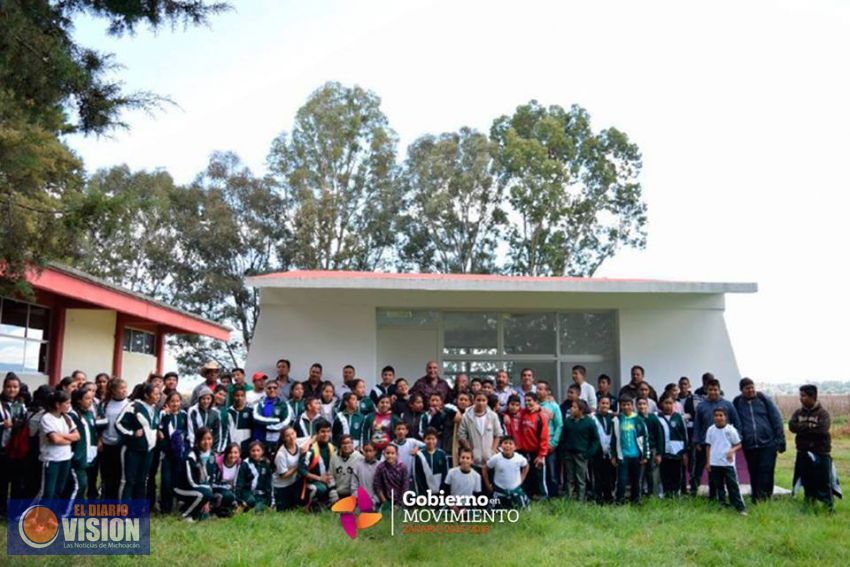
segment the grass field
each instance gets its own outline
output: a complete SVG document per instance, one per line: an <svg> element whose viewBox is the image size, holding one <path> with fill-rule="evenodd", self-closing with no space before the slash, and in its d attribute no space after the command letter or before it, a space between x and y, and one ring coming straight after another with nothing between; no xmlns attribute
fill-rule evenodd
<svg viewBox="0 0 850 567"><path fill-rule="evenodd" d="M680 501L650 501L639 507L602 507L560 501L536 505L515 524L494 525L483 534L399 534L400 515L396 515L396 536L391 538L388 518L351 540L343 534L336 514L308 515L297 513L255 515L251 513L228 519L188 525L172 517L152 519L152 563L179 565L324 565L350 566L426 563L440 565L545 565L568 562L590 565L616 564L693 565L787 565L819 562L826 565L845 564L850 553L850 508L839 500L834 514L804 508L800 495L794 500L784 498L750 509L750 517L741 517L731 511L720 509L703 499ZM3 565L137 565L138 557L80 557L4 558ZM833 455L842 478L850 478L850 438L845 437L834 441ZM777 473L777 484L790 488L794 454L793 449L780 457ZM2 545L5 553L5 530L1 530Z"/></svg>

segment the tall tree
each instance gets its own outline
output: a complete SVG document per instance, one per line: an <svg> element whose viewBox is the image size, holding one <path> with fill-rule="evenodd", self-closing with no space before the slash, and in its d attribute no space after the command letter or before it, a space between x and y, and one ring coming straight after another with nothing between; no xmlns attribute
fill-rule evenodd
<svg viewBox="0 0 850 567"><path fill-rule="evenodd" d="M491 137L498 146L496 155L500 182L506 189L514 221L509 232L510 272L531 275L559 275L590 276L622 246L642 248L645 244L646 209L638 176L642 166L639 148L622 132L614 128L593 132L587 110L575 105L568 111L559 106L544 107L535 101L517 108L513 115L497 118L491 129Z"/></svg>
<svg viewBox="0 0 850 567"><path fill-rule="evenodd" d="M141 24L157 29L166 24L198 24L206 22L209 16L226 8L224 4L190 0L132 0L117 2L94 0L5 0L0 3L0 216L0 260L3 264L0 280L0 289L29 290L24 277L26 268L43 266L47 261L63 257L80 232L78 227L100 213L102 203L84 199L81 161L62 140L68 133L101 134L121 125L121 112L129 108L152 108L162 100L147 92L125 93L120 82L107 78L115 66L111 56L79 45L72 36L72 17L83 14L106 19L111 34L131 33Z"/></svg>
<svg viewBox="0 0 850 567"><path fill-rule="evenodd" d="M415 268L422 272L489 273L495 270L498 231L507 219L501 207L502 193L493 175L492 145L487 136L470 128L462 128L459 132L445 133L438 136L426 135L415 140L409 148L403 172L403 183L406 193L401 225L404 242L400 250L400 264L403 269Z"/></svg>
<svg viewBox="0 0 850 567"><path fill-rule="evenodd" d="M288 267L289 258L285 255L289 238L283 200L264 178L255 176L234 153L214 153L207 167L190 186L176 186L166 172L131 172L125 165L98 172L90 179L87 191L110 203L109 212L89 227L75 256L75 266L111 282L151 296L183 309L229 325L236 331L228 343L196 337L180 336L172 340L181 368L194 370L206 360L213 359L229 366L241 364L252 339L258 316L258 291L245 285L245 276Z"/></svg>
<svg viewBox="0 0 850 567"><path fill-rule="evenodd" d="M185 338L181 352L178 358L182 366L194 367L205 358L225 359L231 365L241 364L251 343L259 314L259 291L245 284L245 277L289 267L289 232L286 222L284 201L266 179L256 176L232 153L215 153L211 157L206 171L199 176L191 187L180 193L177 206L182 220L181 243L185 267L175 285L173 302L183 308L232 325L237 332L230 344L220 345L214 341Z"/></svg>
<svg viewBox="0 0 850 567"><path fill-rule="evenodd" d="M107 203L103 213L87 226L70 261L79 269L136 292L144 293L163 300L169 300L175 277L182 268L180 220L175 213L174 202L180 189L166 171L143 171L133 172L125 165L97 171L91 176L86 187L86 196Z"/></svg>
<svg viewBox="0 0 850 567"><path fill-rule="evenodd" d="M287 201L289 221L293 230L294 264L302 268L370 270L386 265L395 240L394 228L400 204L395 162L397 139L380 107L380 97L357 86L349 87L330 81L315 91L297 113L291 135L281 134L273 141L268 160L271 176Z"/></svg>

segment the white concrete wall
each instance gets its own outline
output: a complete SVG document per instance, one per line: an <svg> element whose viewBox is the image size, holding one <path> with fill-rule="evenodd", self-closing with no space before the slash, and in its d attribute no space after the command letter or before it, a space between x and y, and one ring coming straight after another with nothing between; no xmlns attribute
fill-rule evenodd
<svg viewBox="0 0 850 567"><path fill-rule="evenodd" d="M355 366L358 375L368 380L373 377L376 364L376 319L374 306L359 304L317 304L311 302L285 305L268 304L262 308L247 361L246 370L249 376L255 371L262 371L272 376L276 375L275 364L279 358L291 359L291 377L301 380L307 377L311 364L318 362L323 365L325 378L341 385L342 366L349 364Z"/></svg>
<svg viewBox="0 0 850 567"><path fill-rule="evenodd" d="M61 372L62 377L66 376L75 370L82 370L92 379L97 373L104 372L111 373L112 367L116 312L111 310L91 309L67 309L66 314Z"/></svg>
<svg viewBox="0 0 850 567"><path fill-rule="evenodd" d="M630 365L639 364L646 368L648 381L658 388L684 374L697 381L702 372L713 371L727 392L736 392L739 375L723 316L724 298L718 294L662 294L495 292L461 292L374 290L324 290L263 288L261 292L261 313L246 365L249 374L258 370L273 374L275 361L280 357L292 360L292 376L297 379L305 378L311 362L321 362L325 367L325 374L339 384L342 365L350 363L356 367L358 375L373 384L387 354L377 352L376 308L497 310L502 311L590 309L612 309L617 311L619 322L621 380L628 381ZM415 363L402 353L399 357L405 368L415 368Z"/></svg>
<svg viewBox="0 0 850 567"><path fill-rule="evenodd" d="M124 351L122 358L122 366L120 376L127 382L130 389L137 384L145 381L150 373L156 370L156 357L147 354Z"/></svg>
<svg viewBox="0 0 850 567"><path fill-rule="evenodd" d="M739 371L727 330L722 310L673 309L624 309L619 312L621 378L624 384L629 380L631 365L638 364L645 368L645 378L659 391L668 383L677 381L681 376L689 376L694 389L701 385L700 378L704 372L710 371L721 381L722 387L727 396L738 392Z"/></svg>

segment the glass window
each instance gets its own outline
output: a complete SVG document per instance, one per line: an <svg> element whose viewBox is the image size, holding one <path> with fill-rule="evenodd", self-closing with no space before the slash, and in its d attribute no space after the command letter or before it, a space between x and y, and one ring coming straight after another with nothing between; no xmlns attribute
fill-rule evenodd
<svg viewBox="0 0 850 567"><path fill-rule="evenodd" d="M603 354L612 358L616 348L615 318L613 312L586 312L582 313L563 313L559 315L560 321L560 350L562 355L569 354Z"/></svg>
<svg viewBox="0 0 850 567"><path fill-rule="evenodd" d="M434 328L437 326L438 314L434 311L419 310L387 309L379 309L377 313L377 321L378 327L395 327Z"/></svg>
<svg viewBox="0 0 850 567"><path fill-rule="evenodd" d="M30 305L29 312L29 320L27 334L27 338L38 340L47 340L49 335L49 310L45 308L33 305Z"/></svg>
<svg viewBox="0 0 850 567"><path fill-rule="evenodd" d="M504 346L506 354L547 354L554 355L556 351L556 328L555 313L529 313L527 314L507 314L504 319Z"/></svg>
<svg viewBox="0 0 850 567"><path fill-rule="evenodd" d="M134 329L125 329L124 334L124 343L123 347L125 351L151 355L155 355L156 350L155 343L155 334Z"/></svg>
<svg viewBox="0 0 850 567"><path fill-rule="evenodd" d="M47 344L37 341L26 341L26 347L23 372L39 372L44 373L46 370L46 366Z"/></svg>
<svg viewBox="0 0 850 567"><path fill-rule="evenodd" d="M470 379L478 377L482 379L487 378L495 379L496 372L504 367L504 363L496 361L486 360L458 361L454 360L443 360L443 377L452 383L458 374L467 374Z"/></svg>
<svg viewBox="0 0 850 567"><path fill-rule="evenodd" d="M498 350L498 315L493 313L469 313L447 312L443 314L444 336L444 342L443 353L447 355L496 355Z"/></svg>
<svg viewBox="0 0 850 567"><path fill-rule="evenodd" d="M28 311L28 304L8 299L2 300L2 311L0 311L0 334L10 335L23 338L26 334Z"/></svg>
<svg viewBox="0 0 850 567"><path fill-rule="evenodd" d="M0 336L0 371L7 372L22 372L24 359L25 341L10 337Z"/></svg>

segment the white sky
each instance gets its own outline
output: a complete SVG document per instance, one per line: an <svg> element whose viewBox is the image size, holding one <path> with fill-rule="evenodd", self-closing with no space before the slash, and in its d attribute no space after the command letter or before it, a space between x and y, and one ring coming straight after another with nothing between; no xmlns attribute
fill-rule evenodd
<svg viewBox="0 0 850 567"><path fill-rule="evenodd" d="M624 252L601 268L599 276L759 282L759 294L728 297L727 322L742 373L760 381L850 379L843 360L849 314L846 219L850 205L846 168L850 137L850 4L844 1L692 2L489 2L309 1L250 0L234 2L236 11L214 18L210 27L108 39L103 22L78 21L77 36L83 44L115 53L128 88L149 90L172 97L180 106L155 115L129 114L130 131L107 139L70 139L91 170L125 162L133 168L165 168L183 183L200 171L213 150L233 150L260 172L273 136L291 127L293 115L312 90L331 79L375 90L404 147L420 134L454 130L466 124L487 131L493 119L534 98L545 104L581 104L591 113L596 128L616 125L640 145L644 158L643 184L649 209L649 239L646 251Z"/></svg>

